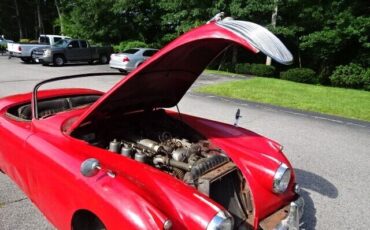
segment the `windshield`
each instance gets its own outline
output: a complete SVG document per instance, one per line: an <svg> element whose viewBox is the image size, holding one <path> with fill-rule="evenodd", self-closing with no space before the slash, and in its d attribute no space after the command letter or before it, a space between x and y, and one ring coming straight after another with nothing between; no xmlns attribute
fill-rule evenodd
<svg viewBox="0 0 370 230"><path fill-rule="evenodd" d="M58 41L53 45L56 47L66 47L68 43L68 39L62 39Z"/></svg>

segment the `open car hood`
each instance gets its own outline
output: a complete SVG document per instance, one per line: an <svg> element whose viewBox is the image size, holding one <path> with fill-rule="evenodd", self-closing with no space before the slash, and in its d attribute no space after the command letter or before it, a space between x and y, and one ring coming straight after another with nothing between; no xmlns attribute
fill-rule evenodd
<svg viewBox="0 0 370 230"><path fill-rule="evenodd" d="M74 123L71 127L70 132L82 126L100 118L126 112L165 107L166 108L175 106L198 77L202 73L209 63L231 45L237 44L254 53L262 52L276 61L283 64L290 64L293 59L291 54L278 38L265 28L254 23L244 21L230 20L207 24L194 29L184 34L159 51L126 77L119 82L96 102L83 114Z"/></svg>

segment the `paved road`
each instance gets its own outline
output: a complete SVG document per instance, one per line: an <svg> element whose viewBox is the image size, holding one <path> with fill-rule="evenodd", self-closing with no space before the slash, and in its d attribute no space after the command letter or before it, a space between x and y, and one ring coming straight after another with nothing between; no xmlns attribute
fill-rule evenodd
<svg viewBox="0 0 370 230"><path fill-rule="evenodd" d="M209 96L203 96L192 93L188 93L180 103L180 109L184 112L225 122L232 123L236 109L240 108L242 112L241 126L276 140L285 146L285 152L296 169L297 179L303 189L302 193L306 202L306 210L303 228L308 229L369 229L370 223L369 213L370 205L370 123L360 123L344 121L329 117L303 113L250 103L230 100ZM8 60L0 55L0 97L19 92L29 91L37 81L55 76L91 72L100 72L111 71L107 65L76 65L58 68L22 64L16 59ZM39 212L6 176L0 174L0 230L7 229L54 229ZM106 90L121 78L117 76L92 79L88 81L74 82L73 85L79 85ZM213 77L201 77L195 85L214 83ZM217 81L224 81L228 78L217 78Z"/></svg>

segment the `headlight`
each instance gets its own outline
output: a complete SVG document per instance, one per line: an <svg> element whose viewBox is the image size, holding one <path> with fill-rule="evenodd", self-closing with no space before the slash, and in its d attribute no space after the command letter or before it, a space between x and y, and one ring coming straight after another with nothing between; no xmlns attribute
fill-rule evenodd
<svg viewBox="0 0 370 230"><path fill-rule="evenodd" d="M208 225L207 228L207 230L229 230L233 229L234 223L233 217L227 212L225 211L219 211L217 214L211 221Z"/></svg>
<svg viewBox="0 0 370 230"><path fill-rule="evenodd" d="M47 49L45 50L43 55L46 56L52 55L51 54L51 50L49 49Z"/></svg>
<svg viewBox="0 0 370 230"><path fill-rule="evenodd" d="M290 181L291 175L291 171L287 165L283 163L282 163L277 170L274 176L273 185L273 191L276 193L281 193L285 192L288 187Z"/></svg>

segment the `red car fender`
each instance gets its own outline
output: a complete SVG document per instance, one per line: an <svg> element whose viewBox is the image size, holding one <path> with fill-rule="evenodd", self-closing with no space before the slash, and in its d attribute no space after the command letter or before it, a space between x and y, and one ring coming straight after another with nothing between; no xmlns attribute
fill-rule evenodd
<svg viewBox="0 0 370 230"><path fill-rule="evenodd" d="M231 158L241 171L248 184L251 192L254 209L254 217L255 227L258 227L259 221L276 211L278 209L290 203L297 196L294 191L295 176L291 165L282 152L279 144L255 133L245 129L222 123L188 115L182 114L182 117L185 122L202 134L216 146L225 151L227 155ZM277 194L272 191L273 178L276 171L282 162L287 165L292 169L290 184L286 192L281 194ZM175 113L168 111L169 114L177 115Z"/></svg>
<svg viewBox="0 0 370 230"><path fill-rule="evenodd" d="M72 218L74 213L79 210L87 210L96 215L104 224L109 229L122 229L123 226L128 229L154 229L163 228L163 223L168 218L147 201L140 194L140 189L129 181L121 177L113 178L108 176L106 172L102 171L94 177L88 178L82 176L79 171L82 160L80 156L76 153L67 153L51 144L46 140L51 138L44 135L33 135L27 139L27 155L32 156L26 159L34 158L30 163L27 172L27 183L32 187L30 197L51 222L59 229L71 229L66 223L72 223Z"/></svg>

